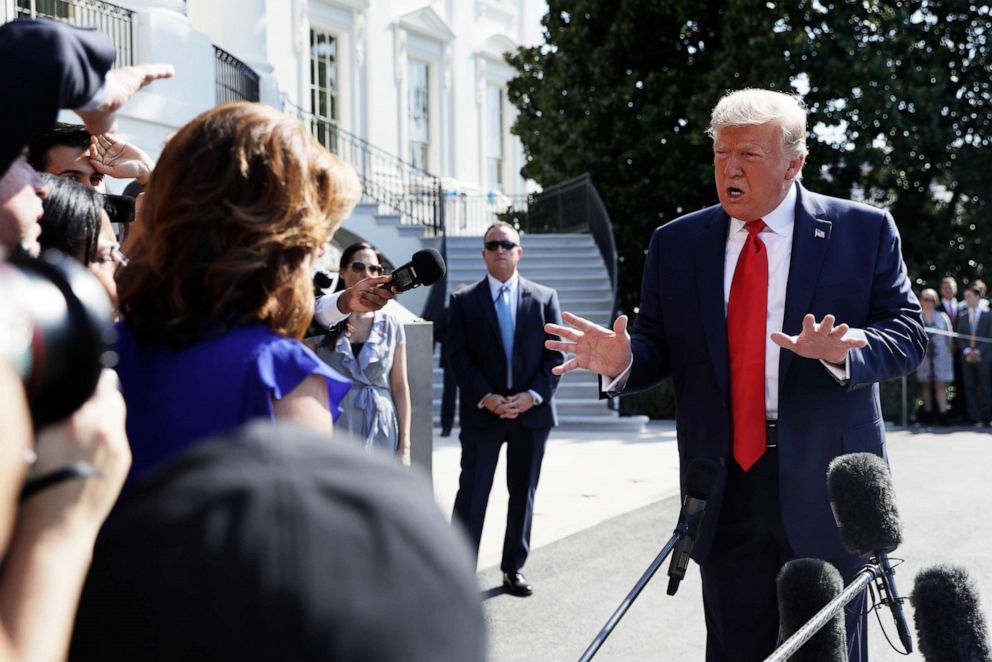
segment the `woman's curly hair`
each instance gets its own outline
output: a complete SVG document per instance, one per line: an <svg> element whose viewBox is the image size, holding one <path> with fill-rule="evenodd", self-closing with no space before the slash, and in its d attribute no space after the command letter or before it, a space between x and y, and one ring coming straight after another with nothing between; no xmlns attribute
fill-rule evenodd
<svg viewBox="0 0 992 662"><path fill-rule="evenodd" d="M130 261L118 277L118 293L125 322L140 341L163 342L173 347L189 346L213 328L227 328L252 321L262 321L278 334L301 339L313 315L314 296L309 270L310 256L329 239L360 197L360 186L354 169L321 147L301 122L265 105L234 102L211 109L181 128L168 142L150 179L140 220L144 228Z"/></svg>

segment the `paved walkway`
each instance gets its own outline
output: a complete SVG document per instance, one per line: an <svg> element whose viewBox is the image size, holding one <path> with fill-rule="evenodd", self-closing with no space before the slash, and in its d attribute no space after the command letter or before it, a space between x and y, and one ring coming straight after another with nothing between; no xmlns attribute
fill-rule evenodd
<svg viewBox="0 0 992 662"><path fill-rule="evenodd" d="M677 459L672 422L653 423L645 434L606 438L598 434L557 433L550 438L537 497L532 554L526 569L536 588L534 597L520 600L500 590L499 562L506 497L505 484L499 481L494 487L481 553L479 579L491 636L490 659L494 662L576 660L668 539L678 514ZM888 443L905 542L894 555L907 561L897 572L900 592L908 596L917 570L941 561L964 565L978 582L987 615L992 602L992 494L987 481L992 472L992 435L980 430L930 431L890 431ZM667 561L601 650L597 661L703 660L705 636L701 613L698 568L693 563L676 597L665 595ZM435 439L434 478L436 495L443 511L449 514L457 484L459 448L457 438ZM889 649L873 616L868 627L872 661L923 660L918 653L903 658ZM885 611L882 621L888 633L894 633L890 615Z"/></svg>

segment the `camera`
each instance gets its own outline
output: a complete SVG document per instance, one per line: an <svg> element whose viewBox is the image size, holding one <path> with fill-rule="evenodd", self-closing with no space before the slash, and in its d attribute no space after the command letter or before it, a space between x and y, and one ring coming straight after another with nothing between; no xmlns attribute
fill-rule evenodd
<svg viewBox="0 0 992 662"><path fill-rule="evenodd" d="M76 261L55 250L46 250L38 258L16 255L0 263L0 291L4 291L4 304L0 308L0 360L7 360L20 376L25 388L33 422L36 428L64 419L78 409L93 394L103 368L113 366L116 358L110 348L113 336L111 303L99 281Z"/></svg>

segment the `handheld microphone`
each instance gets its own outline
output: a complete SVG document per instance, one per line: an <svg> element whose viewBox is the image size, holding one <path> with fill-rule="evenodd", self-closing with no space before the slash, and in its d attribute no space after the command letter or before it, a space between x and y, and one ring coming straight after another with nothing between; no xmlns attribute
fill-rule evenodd
<svg viewBox="0 0 992 662"><path fill-rule="evenodd" d="M910 598L914 611L914 618L920 651L927 662L992 662L992 650L990 646L988 628L981 608L976 584L964 567L951 565L937 565L920 571L915 578L913 591Z"/></svg>
<svg viewBox="0 0 992 662"><path fill-rule="evenodd" d="M431 285L441 279L446 274L446 264L438 251L428 248L416 252L412 257L411 261L395 269L392 274L392 280L388 283L378 286L384 289L391 289L398 293L404 292L422 285Z"/></svg>
<svg viewBox="0 0 992 662"><path fill-rule="evenodd" d="M790 561L784 565L776 580L780 620L780 630L783 638L790 637L822 609L841 594L844 584L841 576L835 567L824 561L806 558ZM789 659L793 662L848 662L845 618L842 610L837 610L829 622L814 635Z"/></svg>
<svg viewBox="0 0 992 662"><path fill-rule="evenodd" d="M844 545L851 553L868 557L882 569L875 577L876 586L883 604L887 604L891 610L899 638L906 651L912 652L912 640L887 554L896 549L902 541L902 533L888 466L882 458L870 453L855 453L838 457L830 463L827 475L827 485L832 510Z"/></svg>
<svg viewBox="0 0 992 662"><path fill-rule="evenodd" d="M697 458L691 463L687 472L686 485L686 495L678 528L683 534L677 543L672 556L668 572L669 579L667 595L675 595L681 582L684 578L695 541L696 541L705 511L707 500L716 486L721 473L721 467L717 462L704 458Z"/></svg>

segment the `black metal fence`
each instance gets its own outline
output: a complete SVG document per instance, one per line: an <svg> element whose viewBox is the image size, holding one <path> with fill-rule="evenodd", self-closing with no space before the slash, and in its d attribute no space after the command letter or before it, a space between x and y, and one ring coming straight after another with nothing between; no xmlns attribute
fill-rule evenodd
<svg viewBox="0 0 992 662"><path fill-rule="evenodd" d="M95 27L110 36L117 50L115 67L130 66L133 62L133 11L101 0L0 0L0 23L8 22L19 18L47 17L85 27Z"/></svg>
<svg viewBox="0 0 992 662"><path fill-rule="evenodd" d="M444 200L445 204L445 228L446 234L458 236L482 236L487 228L496 220L502 220L515 224L515 220L526 215L529 202L528 196L524 195L508 196L498 192L481 195L469 195L446 191Z"/></svg>
<svg viewBox="0 0 992 662"><path fill-rule="evenodd" d="M314 116L286 101L284 110L299 117L308 124L313 135L330 151L336 154L355 168L361 181L364 195L401 215L401 225L416 225L424 227L430 235L436 236L443 233L445 212L442 185L439 178L341 128L336 123Z"/></svg>
<svg viewBox="0 0 992 662"><path fill-rule="evenodd" d="M246 64L226 51L214 45L215 63L216 101L218 105L230 102L241 101L258 102L260 98L259 85L260 76Z"/></svg>

